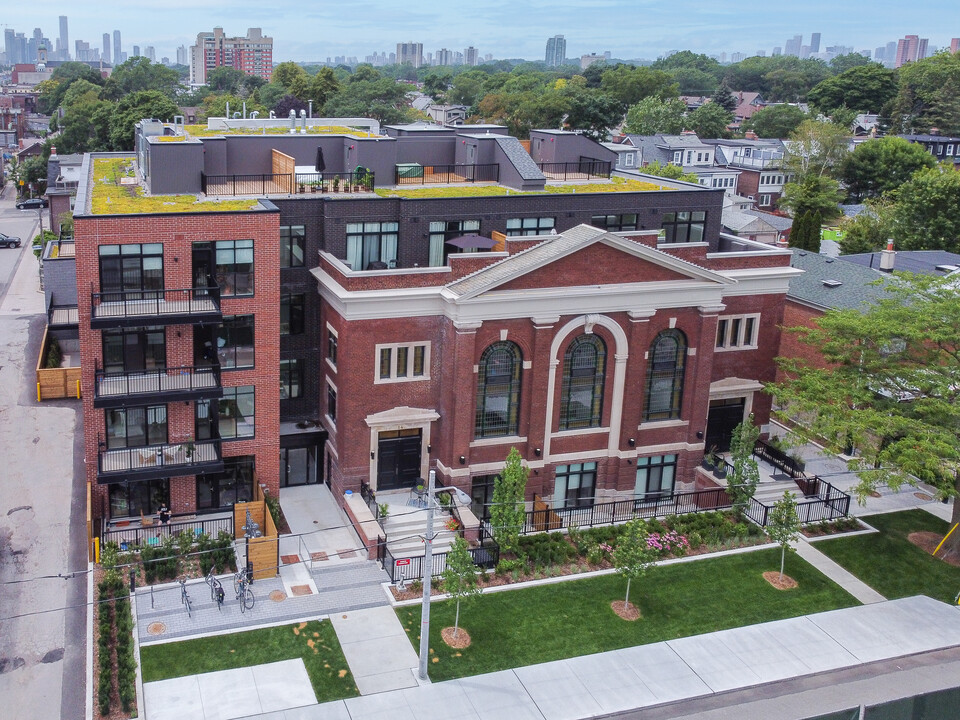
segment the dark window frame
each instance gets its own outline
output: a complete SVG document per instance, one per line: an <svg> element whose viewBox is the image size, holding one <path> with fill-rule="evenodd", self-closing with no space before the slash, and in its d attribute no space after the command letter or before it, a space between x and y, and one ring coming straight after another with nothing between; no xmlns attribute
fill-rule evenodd
<svg viewBox="0 0 960 720"><path fill-rule="evenodd" d="M285 359L280 361L280 400L297 399L303 397L304 385L304 361L300 359Z"/></svg>
<svg viewBox="0 0 960 720"><path fill-rule="evenodd" d="M528 217L518 218L509 218L506 220L505 231L506 236L511 237L532 236L548 234L556 227L556 217ZM511 223L520 223L512 228Z"/></svg>
<svg viewBox="0 0 960 720"><path fill-rule="evenodd" d="M133 448L167 444L169 437L169 417L167 404L144 405L107 409L104 413L104 435L107 449ZM118 433L111 433L112 418L123 416L123 444L118 444ZM162 424L150 418L162 409L163 419ZM138 424L142 433L131 435L130 430ZM156 430L151 429L155 425L162 425L162 433L158 434ZM135 417L131 417L131 413L135 415L142 411L142 419ZM143 443L136 443L137 437L142 437ZM135 441L132 445L131 438Z"/></svg>
<svg viewBox="0 0 960 720"><path fill-rule="evenodd" d="M290 336L303 334L305 330L305 293L289 293L280 295L280 336Z"/></svg>
<svg viewBox="0 0 960 720"><path fill-rule="evenodd" d="M255 256L253 239L243 239L239 240L222 240L213 242L214 258L214 275L222 297L253 297L255 293ZM240 253L246 254L249 250L250 261L236 259ZM237 269L243 266L247 266L247 270ZM228 254L232 257L223 260ZM238 293L238 287L243 289Z"/></svg>
<svg viewBox="0 0 960 720"><path fill-rule="evenodd" d="M326 383L327 389L327 399L326 414L335 425L337 417L337 392L335 387L328 382Z"/></svg>
<svg viewBox="0 0 960 720"><path fill-rule="evenodd" d="M636 499L641 502L655 502L660 499L671 498L675 491L678 454L665 454L656 456L638 457L636 461L637 467L635 490ZM665 490L661 487L665 468L672 468L671 480L669 489ZM656 485L659 489L651 490L651 477L656 478ZM643 476L643 491L640 490L640 481Z"/></svg>
<svg viewBox="0 0 960 720"><path fill-rule="evenodd" d="M251 314L224 316L221 323L216 329L214 336L217 346L217 355L221 368L226 370L250 369L255 368L256 345L255 336L255 316ZM238 357L239 351L244 348L249 348L251 361L249 365L238 365ZM237 339L234 335L247 328L250 332L250 345L238 344ZM222 347L219 343L220 339L225 340ZM232 364L226 362L232 359Z"/></svg>
<svg viewBox="0 0 960 720"><path fill-rule="evenodd" d="M517 435L519 430L519 412L521 395L523 362L521 349L517 344L510 341L502 341L491 344L484 350L478 366L474 436L476 439L511 436ZM505 401L506 409L502 416L488 412L489 401L498 399Z"/></svg>
<svg viewBox="0 0 960 720"><path fill-rule="evenodd" d="M623 213L619 214L595 215L591 217L591 225L605 230L609 232L616 232L631 231L640 229L639 222L639 216L635 213Z"/></svg>
<svg viewBox="0 0 960 720"><path fill-rule="evenodd" d="M364 270L371 269L371 263L382 262L389 268L396 267L399 253L399 222L367 222L347 223L346 229L344 262L351 266L351 270ZM360 243L359 255L361 267L354 267L350 252L351 241ZM389 243L393 241L393 253L391 258L389 251Z"/></svg>
<svg viewBox="0 0 960 720"><path fill-rule="evenodd" d="M664 235L663 243L676 244L699 243L704 241L707 213L706 211L677 211L664 214L661 225Z"/></svg>
<svg viewBox="0 0 960 720"><path fill-rule="evenodd" d="M651 344L648 357L647 377L643 421L649 422L680 419L682 412L682 405L688 344L685 334L676 329L669 329L659 333ZM662 402L664 397L669 397L669 403ZM673 346L672 352L669 346Z"/></svg>
<svg viewBox="0 0 960 720"><path fill-rule="evenodd" d="M559 430L568 430L600 427L602 422L606 363L606 345L602 338L594 334L585 333L573 339L568 345L564 354L563 373L561 388L561 405L559 419ZM575 396L590 390L589 414L572 414ZM592 351L593 355L592 368L582 363L588 360L587 354Z"/></svg>
<svg viewBox="0 0 960 720"><path fill-rule="evenodd" d="M106 329L101 332L102 366L106 373L132 373L166 369L166 327L160 326L146 326L142 327L111 329ZM139 368L129 367L127 363L128 358L126 353L127 337L136 336L136 344L143 348L144 360L152 358L155 364L154 368ZM119 362L112 362L107 359L115 352L119 352L120 358ZM111 350L108 345L119 339L119 348ZM150 343L150 335L160 335L159 342ZM148 351L150 347L161 348L161 353L152 354Z"/></svg>
<svg viewBox="0 0 960 720"><path fill-rule="evenodd" d="M251 455L224 457L224 470L220 472L197 476L196 483L196 499L198 511L215 511L233 506L236 502L249 502L253 496L253 484L255 476L255 456ZM201 493L201 484L210 486L210 498L216 498L217 503L208 503L202 499L205 493ZM224 503L221 494L232 494L232 502ZM220 488L222 482L226 487Z"/></svg>
<svg viewBox="0 0 960 720"><path fill-rule="evenodd" d="M585 462L557 466L555 473L554 498L554 510L558 511L562 510L593 506L595 499L597 467L597 462ZM557 508L556 504L557 489L562 481L564 485L563 505ZM578 486L574 488L575 492L571 496L570 479L578 475ZM590 483L584 486L583 477L590 477Z"/></svg>
<svg viewBox="0 0 960 720"><path fill-rule="evenodd" d="M305 225L286 225L280 227L280 269L305 267L306 248ZM296 250L300 250L298 258Z"/></svg>
<svg viewBox="0 0 960 720"><path fill-rule="evenodd" d="M101 293L128 293L123 299L128 300L137 299L129 293L143 292L146 298L154 297L164 289L163 243L129 243L131 244L99 245L98 250L98 264L100 287ZM152 266L159 257L159 268L145 268L145 263Z"/></svg>

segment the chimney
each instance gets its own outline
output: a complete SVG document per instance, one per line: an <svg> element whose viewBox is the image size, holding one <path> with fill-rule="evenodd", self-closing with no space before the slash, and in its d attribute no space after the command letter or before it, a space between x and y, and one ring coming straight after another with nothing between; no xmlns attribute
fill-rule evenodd
<svg viewBox="0 0 960 720"><path fill-rule="evenodd" d="M940 134L940 129L936 127L932 127L930 128L930 132L929 134L933 136L939 136Z"/></svg>
<svg viewBox="0 0 960 720"><path fill-rule="evenodd" d="M759 137L755 132L751 131L746 131L744 135L745 139L752 140L757 140L760 138Z"/></svg>
<svg viewBox="0 0 960 720"><path fill-rule="evenodd" d="M53 156L57 155L57 151L56 146L53 146L52 144L50 151L50 155Z"/></svg>
<svg viewBox="0 0 960 720"><path fill-rule="evenodd" d="M888 239L887 247L880 254L880 271L889 273L894 270L896 253L894 250L894 243L893 239Z"/></svg>

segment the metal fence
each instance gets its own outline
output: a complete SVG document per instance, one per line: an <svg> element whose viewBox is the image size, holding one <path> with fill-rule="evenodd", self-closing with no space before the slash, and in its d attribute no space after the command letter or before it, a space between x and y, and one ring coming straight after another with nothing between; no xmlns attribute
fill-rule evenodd
<svg viewBox="0 0 960 720"><path fill-rule="evenodd" d="M196 536L204 533L214 538L222 531L234 536L234 520L233 513L221 517L203 518L174 515L170 523L163 525L158 524L130 526L111 526L110 522L105 520L101 535L102 542L116 542L125 550L159 543L165 536L175 536L182 532L192 533ZM148 519L153 520L152 516Z"/></svg>
<svg viewBox="0 0 960 720"><path fill-rule="evenodd" d="M383 566L392 583L404 580L422 579L424 566L424 556L399 558L395 557L383 543ZM476 566L483 568L494 568L499 561L500 553L499 547L492 539L485 536L481 527L481 536L486 543L468 550ZM432 558L432 577L441 576L446 568L446 560L448 553L433 553Z"/></svg>
<svg viewBox="0 0 960 720"><path fill-rule="evenodd" d="M397 167L395 171L395 185L450 184L471 182L499 182L499 164L491 164L417 166L413 165Z"/></svg>
<svg viewBox="0 0 960 720"><path fill-rule="evenodd" d="M545 162L537 163L538 167L544 175L556 180L584 180L594 178L610 178L612 169L612 162L588 159L582 159L577 162L561 162L549 163Z"/></svg>
<svg viewBox="0 0 960 720"><path fill-rule="evenodd" d="M207 195L233 196L248 195L291 194L294 188L293 174L287 173L282 173L231 175L207 175L201 172L201 191Z"/></svg>
<svg viewBox="0 0 960 720"><path fill-rule="evenodd" d="M819 486L819 491L816 499L812 499L799 502L797 506L798 518L802 524L837 519L848 515L851 497L820 478L816 478Z"/></svg>
<svg viewBox="0 0 960 720"><path fill-rule="evenodd" d="M363 499L373 516L374 520L379 521L380 515L379 505L376 500L375 492L371 488L369 484L364 481L361 481L360 492L362 500Z"/></svg>
<svg viewBox="0 0 960 720"><path fill-rule="evenodd" d="M371 171L357 171L353 172L332 172L296 173L296 193L329 193L372 192L375 188L375 174Z"/></svg>

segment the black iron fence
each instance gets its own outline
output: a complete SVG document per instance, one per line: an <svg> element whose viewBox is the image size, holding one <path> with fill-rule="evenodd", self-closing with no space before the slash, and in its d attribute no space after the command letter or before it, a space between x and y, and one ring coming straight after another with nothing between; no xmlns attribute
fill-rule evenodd
<svg viewBox="0 0 960 720"><path fill-rule="evenodd" d="M396 558L390 551L383 542L383 566L393 584L404 580L422 579L424 570L424 556L406 557ZM470 554L476 566L489 569L495 567L499 561L500 553L499 546L488 536L484 534L481 526L481 540L486 543L469 549ZM432 577L441 576L446 568L446 561L448 553L433 553L432 558ZM381 549L378 544L378 556Z"/></svg>
<svg viewBox="0 0 960 720"><path fill-rule="evenodd" d="M150 315L207 315L220 312L220 287L214 286L179 289L153 289L118 291L91 292L92 317L96 320L111 320Z"/></svg>
<svg viewBox="0 0 960 720"><path fill-rule="evenodd" d="M217 390L221 385L221 373L219 365L197 367L193 366L173 367L157 370L145 370L134 372L106 372L98 367L95 372L95 395L97 399L131 395L175 393L185 393Z"/></svg>
<svg viewBox="0 0 960 720"><path fill-rule="evenodd" d="M499 182L499 164L493 164L453 165L436 165L430 166L412 165L402 165L395 168L395 185L451 184L469 182Z"/></svg>
<svg viewBox="0 0 960 720"><path fill-rule="evenodd" d="M170 523L163 525L159 524L156 516L150 515L145 518L115 521L104 521L101 537L101 542L116 542L124 550L160 544L165 537L179 535L182 531L198 536L205 533L214 539L222 531L234 536L234 520L233 513L221 517L203 518L182 514L173 515Z"/></svg>
<svg viewBox="0 0 960 720"><path fill-rule="evenodd" d="M294 179L291 173L282 173L231 175L207 175L201 172L201 190L205 195L220 196L260 195L277 194L292 194L294 189Z"/></svg>
<svg viewBox="0 0 960 720"><path fill-rule="evenodd" d="M817 478L819 485L818 492L815 499L810 499L797 503L797 514L801 523L805 524L844 517L849 513L850 501L850 495L836 488L827 482Z"/></svg>
<svg viewBox="0 0 960 720"><path fill-rule="evenodd" d="M360 491L362 500L363 499L373 516L374 520L379 520L380 516L379 508L379 504L377 503L375 493L367 482L361 481Z"/></svg>
<svg viewBox="0 0 960 720"><path fill-rule="evenodd" d="M780 470L794 479L802 475L805 468L805 462L790 456L785 451L762 440L758 439L755 444L753 454L763 460Z"/></svg>
<svg viewBox="0 0 960 720"><path fill-rule="evenodd" d="M556 180L584 180L594 178L610 178L612 170L612 163L607 161L583 159L577 162L537 163L538 167L544 175Z"/></svg>
<svg viewBox="0 0 960 720"><path fill-rule="evenodd" d="M296 193L329 193L372 192L375 188L375 174L371 171L359 170L352 173L348 172L341 173L337 172L296 173Z"/></svg>

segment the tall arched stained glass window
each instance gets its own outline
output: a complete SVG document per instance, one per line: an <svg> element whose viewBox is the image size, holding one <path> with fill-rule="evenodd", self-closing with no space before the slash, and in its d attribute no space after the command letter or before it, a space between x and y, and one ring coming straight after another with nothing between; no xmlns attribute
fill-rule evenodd
<svg viewBox="0 0 960 720"><path fill-rule="evenodd" d="M518 420L521 382L522 358L520 348L514 343L508 341L495 343L486 348L479 362L477 388L477 398L475 422L475 438L482 438L514 435L518 434Z"/></svg>
<svg viewBox="0 0 960 720"><path fill-rule="evenodd" d="M584 334L574 339L567 348L564 359L559 430L597 427L601 424L606 351L604 342L595 334Z"/></svg>
<svg viewBox="0 0 960 720"><path fill-rule="evenodd" d="M684 334L678 330L672 329L661 332L654 340L650 349L644 415L644 421L679 419L681 411L687 344Z"/></svg>

